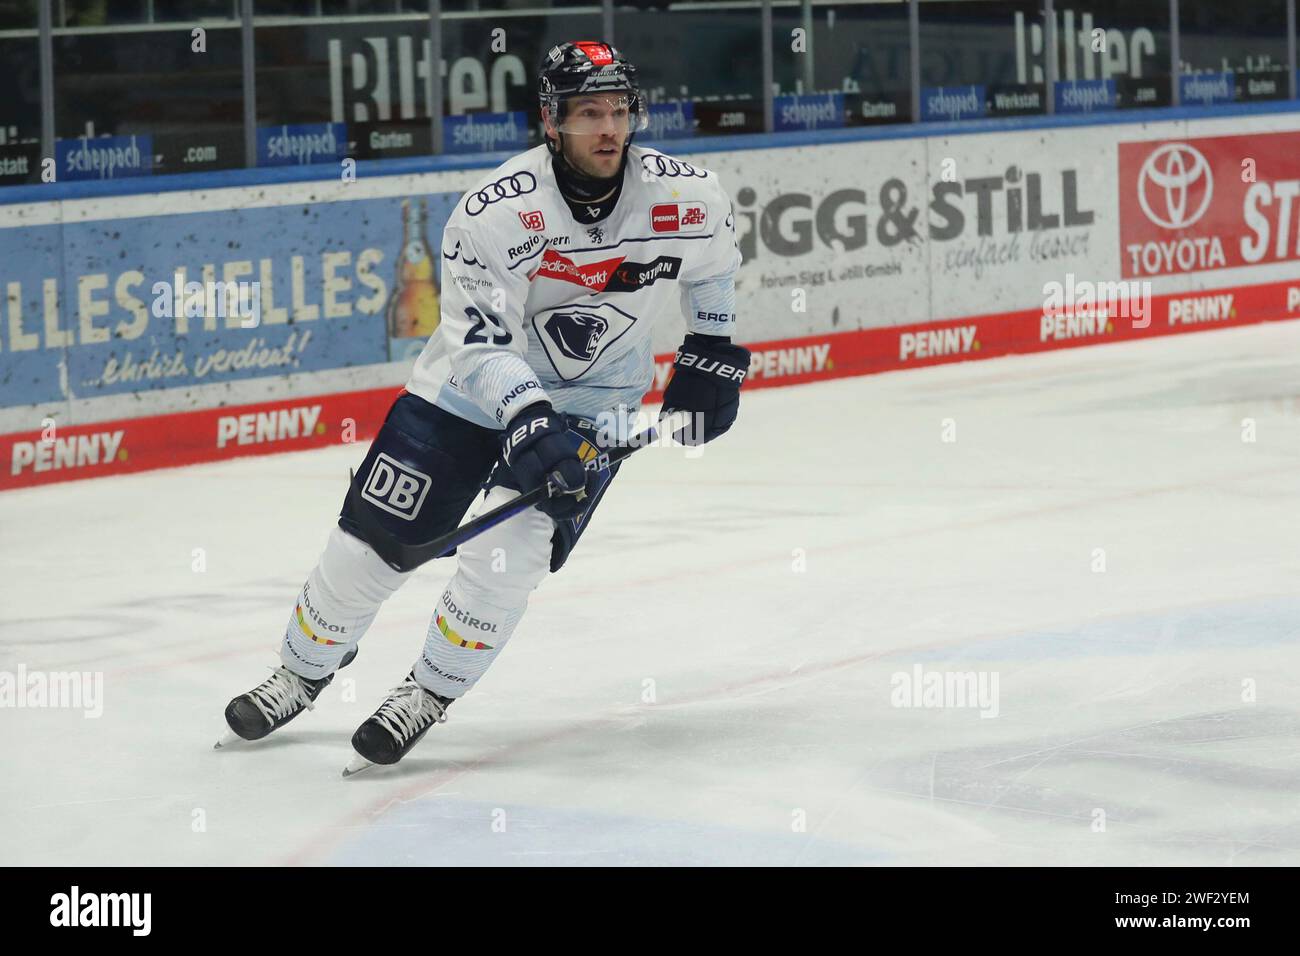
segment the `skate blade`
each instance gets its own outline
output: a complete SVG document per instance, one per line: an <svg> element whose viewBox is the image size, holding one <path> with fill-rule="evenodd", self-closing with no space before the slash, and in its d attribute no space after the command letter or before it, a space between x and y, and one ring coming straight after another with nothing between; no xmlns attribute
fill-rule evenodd
<svg viewBox="0 0 1300 956"><path fill-rule="evenodd" d="M238 743L247 742L231 730L227 730L225 734L215 743L213 749L218 750L224 749Z"/></svg>
<svg viewBox="0 0 1300 956"><path fill-rule="evenodd" d="M346 779L374 766L372 762L359 755L354 752L353 756L342 772L342 777Z"/></svg>

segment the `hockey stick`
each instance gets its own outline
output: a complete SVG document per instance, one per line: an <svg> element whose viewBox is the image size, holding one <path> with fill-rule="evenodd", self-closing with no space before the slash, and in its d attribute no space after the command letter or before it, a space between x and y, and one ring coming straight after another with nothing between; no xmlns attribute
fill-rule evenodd
<svg viewBox="0 0 1300 956"><path fill-rule="evenodd" d="M399 541L379 523L360 495L354 475L351 471L348 498L352 519L356 521L366 540L389 566L400 572L410 571L429 561L447 555L460 545L543 500L558 493L554 485L549 482L517 497L432 540L417 544L409 544ZM602 468L621 462L640 448L654 443L658 436L656 428L652 426L632 437L627 444L616 446L595 459Z"/></svg>

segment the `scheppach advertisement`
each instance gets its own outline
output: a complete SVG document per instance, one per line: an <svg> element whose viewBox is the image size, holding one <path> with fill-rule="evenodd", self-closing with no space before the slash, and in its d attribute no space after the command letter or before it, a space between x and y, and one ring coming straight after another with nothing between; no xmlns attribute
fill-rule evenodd
<svg viewBox="0 0 1300 956"><path fill-rule="evenodd" d="M1062 128L676 155L717 172L731 196L743 264L737 277L740 339L752 349L749 388L1300 316L1300 115L1280 113L1252 117ZM0 207L0 489L354 440L370 437L440 316L439 259L442 229L456 201L484 172L483 168L320 183L228 188ZM1087 286L1122 285L1137 295L1134 313L1048 302L1051 287L1072 291ZM655 401L666 383L685 322L678 314L655 317L656 371L647 401Z"/></svg>

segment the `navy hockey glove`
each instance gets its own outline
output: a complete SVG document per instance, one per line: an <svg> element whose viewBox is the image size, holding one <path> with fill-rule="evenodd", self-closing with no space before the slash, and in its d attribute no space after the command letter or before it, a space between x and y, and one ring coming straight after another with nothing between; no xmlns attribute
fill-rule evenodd
<svg viewBox="0 0 1300 956"><path fill-rule="evenodd" d="M688 333L675 358L673 376L664 393L662 415L679 410L691 413L704 424L702 435L693 427L680 429L673 436L678 442L689 445L704 444L725 433L736 420L739 404L739 392L748 370L751 353L742 346L731 343L726 337Z"/></svg>
<svg viewBox="0 0 1300 956"><path fill-rule="evenodd" d="M587 470L578 455L566 421L549 402L539 402L522 409L508 424L502 436L503 458L524 493L549 482L563 493L542 500L536 507L558 521L573 517L591 503L585 499L597 474Z"/></svg>

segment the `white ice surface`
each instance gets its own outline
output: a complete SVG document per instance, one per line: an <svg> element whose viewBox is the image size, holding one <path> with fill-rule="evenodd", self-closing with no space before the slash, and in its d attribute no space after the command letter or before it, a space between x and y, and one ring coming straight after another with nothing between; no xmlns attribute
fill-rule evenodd
<svg viewBox="0 0 1300 956"><path fill-rule="evenodd" d="M0 494L0 670L103 672L103 717L56 709L0 709L0 864L617 864L650 863L871 864L1300 864L1300 323L1284 323L746 393L738 426L692 461L679 449L648 449L629 461L567 567L544 582L510 645L479 686L400 765L341 780L352 730L411 667L451 560L428 565L382 610L359 655L310 712L262 743L214 753L226 701L264 678L300 583L315 560L363 447L346 446ZM892 674L982 671L998 678L998 711L892 707ZM194 548L206 551L206 572L192 571ZM956 442L941 441L945 418L955 421Z"/></svg>

